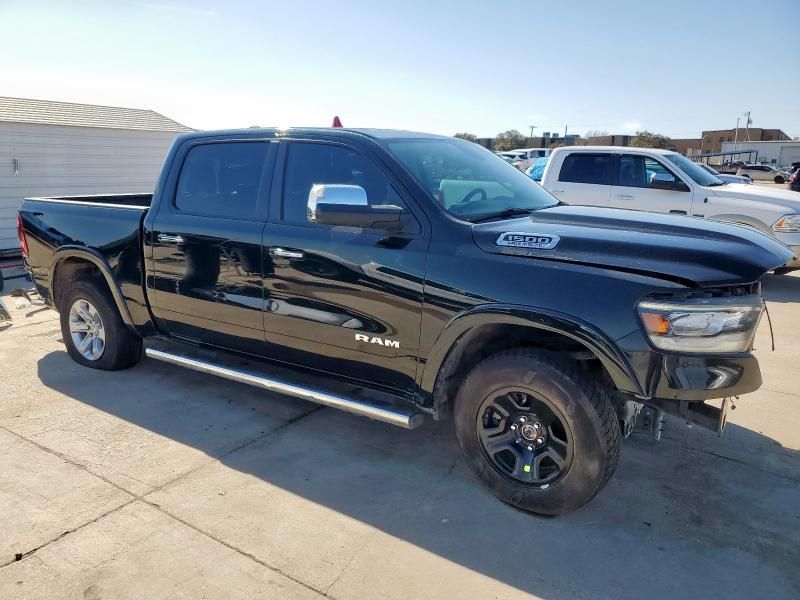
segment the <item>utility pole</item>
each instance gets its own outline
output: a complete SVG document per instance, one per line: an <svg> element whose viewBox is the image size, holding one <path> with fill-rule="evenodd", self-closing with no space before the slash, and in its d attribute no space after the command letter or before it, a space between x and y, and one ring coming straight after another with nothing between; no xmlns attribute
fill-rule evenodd
<svg viewBox="0 0 800 600"><path fill-rule="evenodd" d="M735 153L738 149L738 134L739 124L741 117L737 117L737 118L734 143L734 151Z"/></svg>
<svg viewBox="0 0 800 600"><path fill-rule="evenodd" d="M535 125L530 125L530 139L532 143L533 135L533 130L538 127Z"/></svg>
<svg viewBox="0 0 800 600"><path fill-rule="evenodd" d="M751 115L750 110L743 114L746 118L746 128L747 142L751 141L750 138L749 131L749 127L752 123L750 116Z"/></svg>

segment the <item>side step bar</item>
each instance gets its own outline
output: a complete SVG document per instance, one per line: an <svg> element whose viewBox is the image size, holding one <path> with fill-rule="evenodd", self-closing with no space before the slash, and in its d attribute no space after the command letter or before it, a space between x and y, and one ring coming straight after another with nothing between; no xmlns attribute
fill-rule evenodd
<svg viewBox="0 0 800 600"><path fill-rule="evenodd" d="M279 394L291 396L335 408L408 429L413 429L421 425L424 419L423 415L414 411L395 408L385 408L369 404L343 396L305 387L271 378L249 371L234 369L209 362L152 348L146 348L145 353L148 357L192 370L217 376L226 379L246 384Z"/></svg>

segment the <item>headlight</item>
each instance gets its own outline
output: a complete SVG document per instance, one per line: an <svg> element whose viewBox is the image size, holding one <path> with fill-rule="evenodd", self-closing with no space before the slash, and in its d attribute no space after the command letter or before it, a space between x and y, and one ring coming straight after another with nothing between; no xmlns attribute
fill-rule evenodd
<svg viewBox="0 0 800 600"><path fill-rule="evenodd" d="M790 214L782 217L772 225L772 229L777 232L788 233L795 233L800 232L800 214Z"/></svg>
<svg viewBox="0 0 800 600"><path fill-rule="evenodd" d="M679 352L697 353L745 352L750 349L755 332L763 307L763 302L760 296L744 296L746 297L702 299L685 301L643 301L637 307L645 328L653 345L660 349Z"/></svg>

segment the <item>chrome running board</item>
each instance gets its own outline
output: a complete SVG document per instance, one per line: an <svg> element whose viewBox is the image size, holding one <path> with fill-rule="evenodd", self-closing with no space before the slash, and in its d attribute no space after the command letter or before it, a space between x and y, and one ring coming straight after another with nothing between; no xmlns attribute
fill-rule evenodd
<svg viewBox="0 0 800 600"><path fill-rule="evenodd" d="M217 376L226 379L246 384L279 394L290 396L313 402L408 429L413 429L421 425L424 419L422 414L409 409L386 408L356 400L340 395L330 393L267 377L254 372L236 369L186 356L148 347L144 350L147 357L192 370Z"/></svg>

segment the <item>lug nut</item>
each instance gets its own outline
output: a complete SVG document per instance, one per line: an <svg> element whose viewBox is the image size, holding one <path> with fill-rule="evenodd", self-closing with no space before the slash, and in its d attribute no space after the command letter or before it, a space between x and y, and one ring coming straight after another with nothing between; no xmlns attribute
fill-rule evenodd
<svg viewBox="0 0 800 600"><path fill-rule="evenodd" d="M516 424L512 424L510 428L512 430L516 430L517 427Z"/></svg>
<svg viewBox="0 0 800 600"><path fill-rule="evenodd" d="M542 444L544 443L544 439L542 438L537 438L536 441L537 444Z"/></svg>
<svg viewBox="0 0 800 600"><path fill-rule="evenodd" d="M529 451L532 451L533 450L533 446L532 445L528 445L528 447L527 447Z"/></svg>

